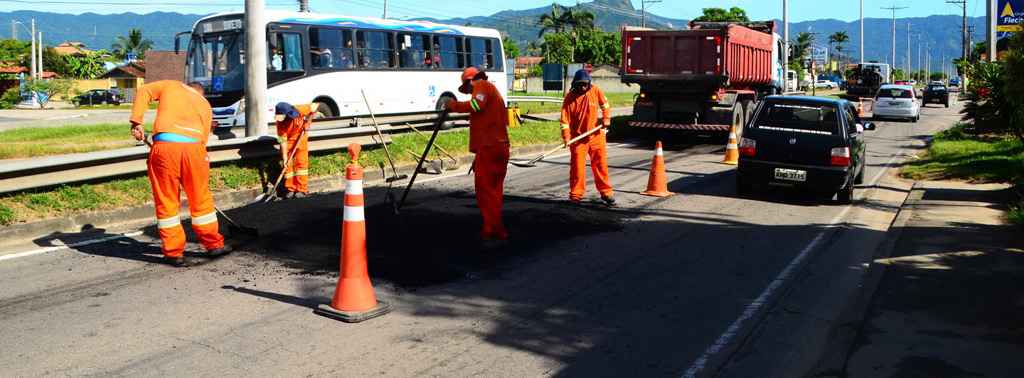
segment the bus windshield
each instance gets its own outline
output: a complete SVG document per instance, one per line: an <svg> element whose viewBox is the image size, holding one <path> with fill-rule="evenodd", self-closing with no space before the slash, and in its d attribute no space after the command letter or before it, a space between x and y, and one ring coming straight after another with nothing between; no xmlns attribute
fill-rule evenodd
<svg viewBox="0 0 1024 378"><path fill-rule="evenodd" d="M240 91L244 88L244 62L242 57L244 53L244 42L243 35L239 32L228 32L211 35L196 35L192 41L186 64L186 81L190 82L195 81L201 82L208 93L216 93Z"/></svg>

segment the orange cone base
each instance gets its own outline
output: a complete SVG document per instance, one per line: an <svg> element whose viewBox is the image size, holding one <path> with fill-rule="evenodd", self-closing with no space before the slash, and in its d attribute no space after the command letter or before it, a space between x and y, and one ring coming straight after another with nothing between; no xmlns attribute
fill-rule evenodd
<svg viewBox="0 0 1024 378"><path fill-rule="evenodd" d="M734 160L724 160L726 161L722 161L721 164L732 165L738 165L738 161Z"/></svg>
<svg viewBox="0 0 1024 378"><path fill-rule="evenodd" d="M658 197L666 197L671 196L677 194L672 192L666 191L645 191L641 193L641 194L649 196Z"/></svg>
<svg viewBox="0 0 1024 378"><path fill-rule="evenodd" d="M388 303L379 300L377 306L365 311L343 311L335 309L327 304L321 304L314 311L316 314L344 322L349 323L358 323L384 315L392 311L392 306Z"/></svg>

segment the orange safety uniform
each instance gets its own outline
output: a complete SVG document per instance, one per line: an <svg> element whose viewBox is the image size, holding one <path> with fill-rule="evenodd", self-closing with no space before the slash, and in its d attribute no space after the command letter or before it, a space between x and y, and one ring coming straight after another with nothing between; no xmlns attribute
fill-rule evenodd
<svg viewBox="0 0 1024 378"><path fill-rule="evenodd" d="M564 98L561 115L562 138L565 142L597 127L599 118L598 113L599 109L606 129L592 134L569 146L571 154L570 169L570 199L576 201L582 200L585 190L585 167L587 157L589 157L596 186L602 197L610 198L613 194L613 188L609 179L607 160L606 139L607 127L610 123L611 107L609 102L603 93L597 86L591 85L590 89L583 93L569 92Z"/></svg>
<svg viewBox="0 0 1024 378"><path fill-rule="evenodd" d="M179 257L183 255L186 237L179 218L180 194L183 188L188 199L193 228L203 246L209 251L224 247L224 237L218 232L219 227L212 194L209 189L209 160L206 149L206 144L211 131L212 113L209 103L199 92L178 81L166 80L145 84L137 90L130 121L140 125L151 101L159 101L156 119L153 126L154 135L169 133L193 139L194 143L168 142L157 141L153 144L148 160L148 173L154 197L158 229L164 255L168 257Z"/></svg>
<svg viewBox="0 0 1024 378"><path fill-rule="evenodd" d="M284 168L285 172L285 178L284 185L288 192L295 192L308 193L309 160L308 155L308 131L302 134L302 130L309 127L306 117L312 113L312 104L294 105L294 107L299 113L299 117L284 120L276 123L278 137L285 159L291 154L292 148L296 149L294 156L290 164Z"/></svg>
<svg viewBox="0 0 1024 378"><path fill-rule="evenodd" d="M451 111L461 113L470 113L470 151L476 154L474 164L476 197L483 221L481 235L482 239L505 240L508 236L502 218L503 196L503 187L510 155L510 146L507 129L508 121L508 112L503 98L496 87L486 80L478 80L473 86L470 101L461 102L453 101L448 105Z"/></svg>

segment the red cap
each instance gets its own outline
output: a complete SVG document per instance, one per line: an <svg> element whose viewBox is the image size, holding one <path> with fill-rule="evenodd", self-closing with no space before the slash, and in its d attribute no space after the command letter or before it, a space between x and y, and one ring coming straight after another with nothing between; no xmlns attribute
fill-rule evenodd
<svg viewBox="0 0 1024 378"><path fill-rule="evenodd" d="M479 72L479 71L476 67L472 66L465 68L463 72L461 77L462 81L472 80L476 77Z"/></svg>

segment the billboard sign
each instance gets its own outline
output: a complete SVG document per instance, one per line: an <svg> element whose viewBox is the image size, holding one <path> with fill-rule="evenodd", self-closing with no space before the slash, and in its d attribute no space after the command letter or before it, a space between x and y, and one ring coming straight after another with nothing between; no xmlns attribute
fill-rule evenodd
<svg viewBox="0 0 1024 378"><path fill-rule="evenodd" d="M1021 23L1024 23L1024 0L998 0L997 11L998 15L997 20L997 30L1001 35L1005 33L1022 31Z"/></svg>

